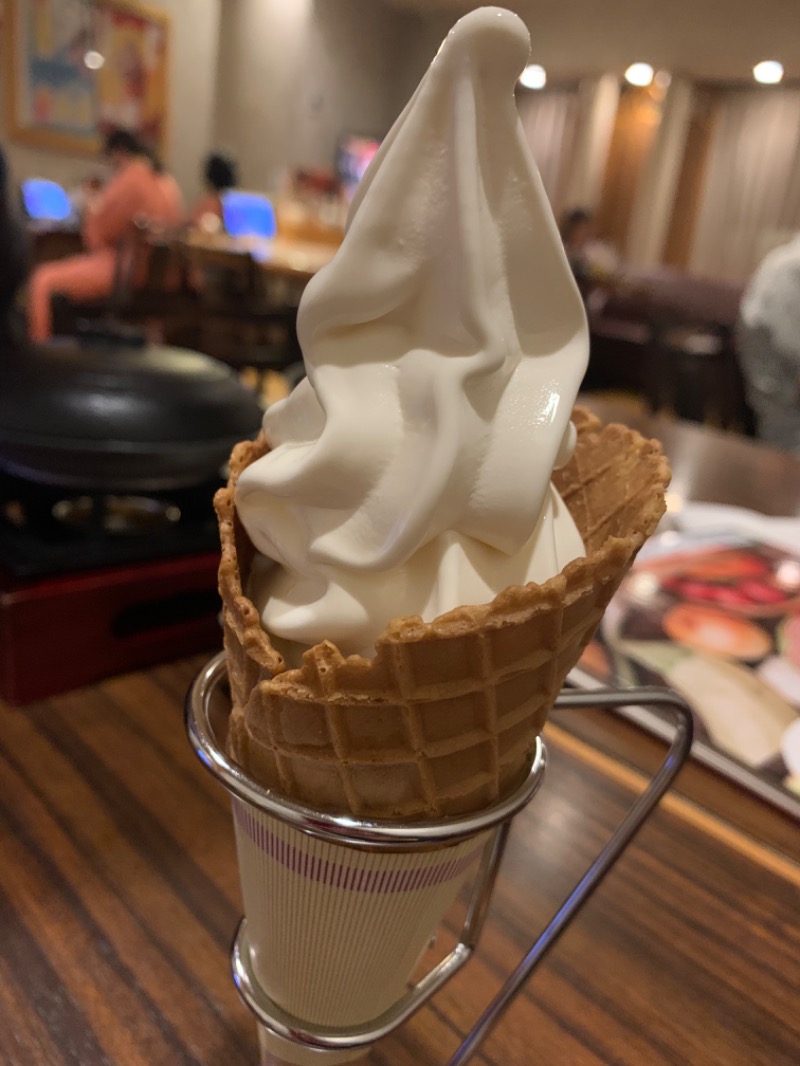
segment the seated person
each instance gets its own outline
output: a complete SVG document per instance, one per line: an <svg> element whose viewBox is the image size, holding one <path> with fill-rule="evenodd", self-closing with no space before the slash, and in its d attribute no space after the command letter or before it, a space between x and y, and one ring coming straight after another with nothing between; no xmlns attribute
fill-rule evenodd
<svg viewBox="0 0 800 1066"><path fill-rule="evenodd" d="M758 436L766 442L786 450L800 452L800 235L767 255L750 280L743 296L737 333L737 345L749 403L755 413Z"/></svg>
<svg viewBox="0 0 800 1066"><path fill-rule="evenodd" d="M148 149L147 154L161 191L162 196L165 202L183 205L183 197L176 180L172 174L168 172L162 160L155 151ZM175 229L183 220L177 223L173 219L167 223L162 223L157 219L155 228L170 229ZM181 205L181 214L183 209Z"/></svg>
<svg viewBox="0 0 800 1066"><path fill-rule="evenodd" d="M577 208L566 213L559 227L567 258L582 296L586 299L595 285L611 283L619 268L618 256L612 246L596 237L594 217L587 209Z"/></svg>
<svg viewBox="0 0 800 1066"><path fill-rule="evenodd" d="M215 153L208 156L204 165L204 181L207 191L193 207L190 221L192 225L205 229L217 231L221 226L223 215L222 194L227 191L236 187L238 183L237 167L234 161L225 155Z"/></svg>
<svg viewBox="0 0 800 1066"><path fill-rule="evenodd" d="M57 293L77 301L99 300L110 295L114 288L118 252L126 239L134 235L137 220L169 229L180 224L183 210L180 192L174 180L158 173L145 146L128 130L115 130L106 137L104 153L113 175L101 194L91 202L84 217L83 238L88 253L36 267L31 279L28 297L28 315L29 335L36 342L46 341L52 334L51 298ZM147 263L143 260L136 264L133 283L138 286L145 280Z"/></svg>
<svg viewBox="0 0 800 1066"><path fill-rule="evenodd" d="M74 216L82 222L90 206L102 192L104 184L101 174L93 173L88 175L69 191Z"/></svg>

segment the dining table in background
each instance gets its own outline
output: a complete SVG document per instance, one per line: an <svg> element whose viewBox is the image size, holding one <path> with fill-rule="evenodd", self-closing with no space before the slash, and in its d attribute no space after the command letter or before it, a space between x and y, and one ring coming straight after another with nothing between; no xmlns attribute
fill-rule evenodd
<svg viewBox="0 0 800 1066"><path fill-rule="evenodd" d="M331 260L339 244L332 240L312 240L279 235L271 239L232 237L224 233L208 234L194 229L185 236L186 248L203 248L238 255L250 254L266 274L306 281ZM84 251L80 231L74 228L30 224L29 231L33 265L78 254Z"/></svg>
<svg viewBox="0 0 800 1066"><path fill-rule="evenodd" d="M235 255L250 255L266 275L300 281L307 281L333 258L338 246L334 241L315 241L279 235L273 238L256 238L232 237L223 233L209 234L196 230L189 233L184 241L188 250L198 249Z"/></svg>
<svg viewBox="0 0 800 1066"><path fill-rule="evenodd" d="M46 262L67 258L81 254L85 251L80 229L74 226L62 226L55 224L46 224L30 222L28 226L28 235L31 251L31 263L34 267Z"/></svg>
<svg viewBox="0 0 800 1066"><path fill-rule="evenodd" d="M635 399L618 396L611 398L598 393L587 393L578 399L604 422L618 421L630 426L645 436L659 439L672 467L672 507L689 500L731 505L774 516L800 516L800 456L781 451L735 433L720 431L709 426L681 421L662 415L652 415Z"/></svg>

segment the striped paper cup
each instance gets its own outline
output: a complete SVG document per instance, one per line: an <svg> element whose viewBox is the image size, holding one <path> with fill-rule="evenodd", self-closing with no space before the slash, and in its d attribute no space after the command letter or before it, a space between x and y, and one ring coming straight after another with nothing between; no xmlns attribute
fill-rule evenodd
<svg viewBox="0 0 800 1066"><path fill-rule="evenodd" d="M223 688L225 657L219 654L202 669L186 696L186 734L199 757L231 794L245 918L233 951L234 974L243 997L263 1023L259 1033L263 1065L329 1066L357 1060L365 1053L364 1044L392 1030L402 1019L409 979L426 947L467 878L475 872L491 838L494 842L488 865L482 864L482 892L489 891L499 856L496 833L532 798L542 781L547 758L539 740L528 778L514 793L479 813L405 825L312 811L261 787L227 756L224 745L231 703ZM349 1040L357 1033L370 1034L358 1047L336 1047L338 1030ZM476 937L480 918L469 936Z"/></svg>
<svg viewBox="0 0 800 1066"><path fill-rule="evenodd" d="M355 1026L377 1018L400 998L419 958L480 857L491 831L485 831L451 845L425 850L373 851L315 838L281 822L235 797L233 806L239 864L253 973L266 994L286 1011L316 1026Z"/></svg>

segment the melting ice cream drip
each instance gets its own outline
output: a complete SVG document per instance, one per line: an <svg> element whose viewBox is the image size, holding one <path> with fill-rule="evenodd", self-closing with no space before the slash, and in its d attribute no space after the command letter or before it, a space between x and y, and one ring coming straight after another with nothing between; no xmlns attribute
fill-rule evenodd
<svg viewBox="0 0 800 1066"><path fill-rule="evenodd" d="M268 410L263 427L273 451L244 471L237 490L237 509L258 552L279 565L258 567L253 593L269 632L304 645L331 638L343 651L370 654L376 637L392 617L418 614L427 620L460 604L486 602L507 585L546 580L583 551L579 534L550 483L551 470L571 452L570 413L588 358L586 318L537 172L528 152L513 100L516 78L528 59L529 35L517 16L497 8L483 8L457 22L370 166L353 201L345 239L333 262L308 283L297 322L309 377L285 400Z"/></svg>

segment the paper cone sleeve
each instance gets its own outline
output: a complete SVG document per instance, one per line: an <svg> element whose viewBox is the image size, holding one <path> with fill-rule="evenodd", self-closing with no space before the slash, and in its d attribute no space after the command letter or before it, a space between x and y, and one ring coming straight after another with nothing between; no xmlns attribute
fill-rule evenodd
<svg viewBox="0 0 800 1066"><path fill-rule="evenodd" d="M312 808L364 817L404 820L427 819L481 810L517 786L529 768L535 741L566 677L594 633L608 603L639 550L664 513L669 467L660 445L617 423L605 426L581 407L574 410L578 441L571 461L552 477L580 532L587 552L545 583L507 588L486 605L459 607L426 624L418 617L394 618L377 641L375 657L345 656L328 640L306 651L301 668L289 669L261 626L258 610L244 592L255 551L235 511L234 494L240 471L269 450L263 438L237 445L231 457L229 484L215 496L221 536L220 588L233 709L228 740L230 755L260 784Z"/></svg>

